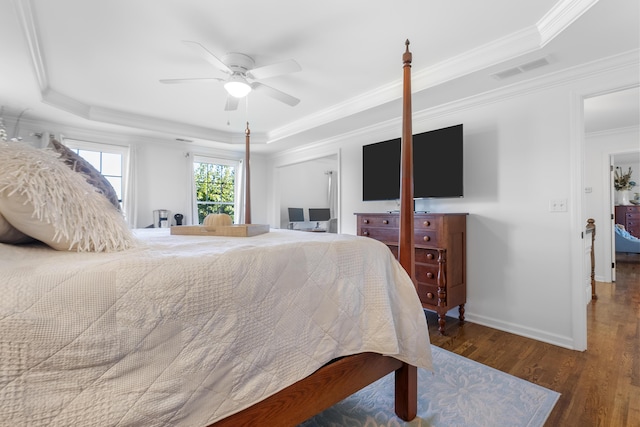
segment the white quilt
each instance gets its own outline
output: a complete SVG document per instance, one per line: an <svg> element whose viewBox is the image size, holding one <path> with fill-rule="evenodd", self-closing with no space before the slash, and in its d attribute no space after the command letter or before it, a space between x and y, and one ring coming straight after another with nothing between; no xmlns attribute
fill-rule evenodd
<svg viewBox="0 0 640 427"><path fill-rule="evenodd" d="M265 398L309 374L336 357L367 351L387 354L417 366L431 369L431 353L424 314L410 279L385 246L373 239L344 235L276 230L250 238L169 235L168 229L135 230L144 243L140 248L114 253L83 253L54 251L43 246L15 246L0 244L0 426L205 426Z"/></svg>

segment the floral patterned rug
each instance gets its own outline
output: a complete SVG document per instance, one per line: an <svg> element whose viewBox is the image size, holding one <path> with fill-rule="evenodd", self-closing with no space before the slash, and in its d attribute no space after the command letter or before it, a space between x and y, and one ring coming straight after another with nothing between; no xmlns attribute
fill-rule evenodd
<svg viewBox="0 0 640 427"><path fill-rule="evenodd" d="M560 395L556 392L510 375L432 345L434 372L418 369L418 415L412 422L403 422L394 414L394 378L392 373L300 425L306 427L339 427L383 427L409 426L454 427L523 426L532 427L543 426Z"/></svg>

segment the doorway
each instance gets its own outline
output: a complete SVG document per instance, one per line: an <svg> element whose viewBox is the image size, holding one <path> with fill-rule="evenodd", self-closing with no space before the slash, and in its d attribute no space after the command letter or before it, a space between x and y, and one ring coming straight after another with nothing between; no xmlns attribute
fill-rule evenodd
<svg viewBox="0 0 640 427"><path fill-rule="evenodd" d="M613 190L611 165L631 165L636 177L640 176L640 166L635 159L640 159L639 135L640 99L640 87L635 87L618 89L584 99L585 165L585 195L584 218L594 218L597 229L595 248L596 265L595 270L596 281L612 283L615 279L614 217L613 219L615 195Z"/></svg>
<svg viewBox="0 0 640 427"><path fill-rule="evenodd" d="M596 281L611 283L615 265L615 246L613 242L612 198L611 155L620 153L640 151L638 144L640 137L640 91L637 82L623 88L606 90L596 95L577 95L579 104L575 106L582 109L583 117L578 115L574 121L574 130L579 146L574 146L582 161L582 166L574 169L582 174L574 191L579 192L577 196L583 202L574 220L582 222L591 217L596 221L595 258ZM574 283L573 295L575 299L573 306L573 317L576 327L575 337L577 349L587 349L587 335L586 308L584 304L582 285L585 282L581 280ZM582 264L574 257L574 273L579 274L576 267ZM576 248L573 253L578 253Z"/></svg>

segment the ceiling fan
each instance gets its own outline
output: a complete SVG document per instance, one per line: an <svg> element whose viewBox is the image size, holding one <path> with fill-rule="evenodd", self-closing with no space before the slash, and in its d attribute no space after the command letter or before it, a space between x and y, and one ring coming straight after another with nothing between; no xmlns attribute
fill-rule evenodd
<svg viewBox="0 0 640 427"><path fill-rule="evenodd" d="M255 61L247 55L240 53L228 53L221 60L198 42L188 41L182 42L191 47L206 60L219 70L228 75L226 78L193 78L171 79L160 79L161 83L171 84L199 82L224 82L224 86L228 93L225 107L225 111L232 111L237 109L240 99L247 95L250 91L255 90L291 106L296 105L301 101L295 97L258 81L264 79L300 71L300 65L293 59L255 68Z"/></svg>

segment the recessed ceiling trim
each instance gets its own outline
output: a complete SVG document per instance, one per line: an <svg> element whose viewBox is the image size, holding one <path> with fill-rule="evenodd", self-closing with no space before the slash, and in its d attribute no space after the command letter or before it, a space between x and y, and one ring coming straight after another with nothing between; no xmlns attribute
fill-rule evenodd
<svg viewBox="0 0 640 427"><path fill-rule="evenodd" d="M412 85L415 91L420 91L539 49L559 34L599 0L561 0L535 25L509 35L414 73ZM208 128L187 125L85 104L63 94L50 89L45 59L42 51L37 24L30 0L13 0L14 4L22 23L43 100L50 105L91 120L104 121L108 123L155 131L165 132L221 142L235 143L235 132L215 131ZM272 130L268 134L256 135L256 140L274 142L334 121L398 99L401 95L401 78L396 81L282 127Z"/></svg>
<svg viewBox="0 0 640 427"><path fill-rule="evenodd" d="M543 47L561 33L600 0L561 0L556 3L549 12L538 21L537 26L539 32L541 36L541 47Z"/></svg>
<svg viewBox="0 0 640 427"><path fill-rule="evenodd" d="M90 106L89 106L66 95L49 88L45 88L41 93L42 101L47 104L86 119L90 119Z"/></svg>
<svg viewBox="0 0 640 427"><path fill-rule="evenodd" d="M35 16L32 10L30 0L14 0L13 3L20 20L23 31L26 38L32 62L40 90L43 91L49 87L49 81L41 46L39 35L35 21Z"/></svg>

